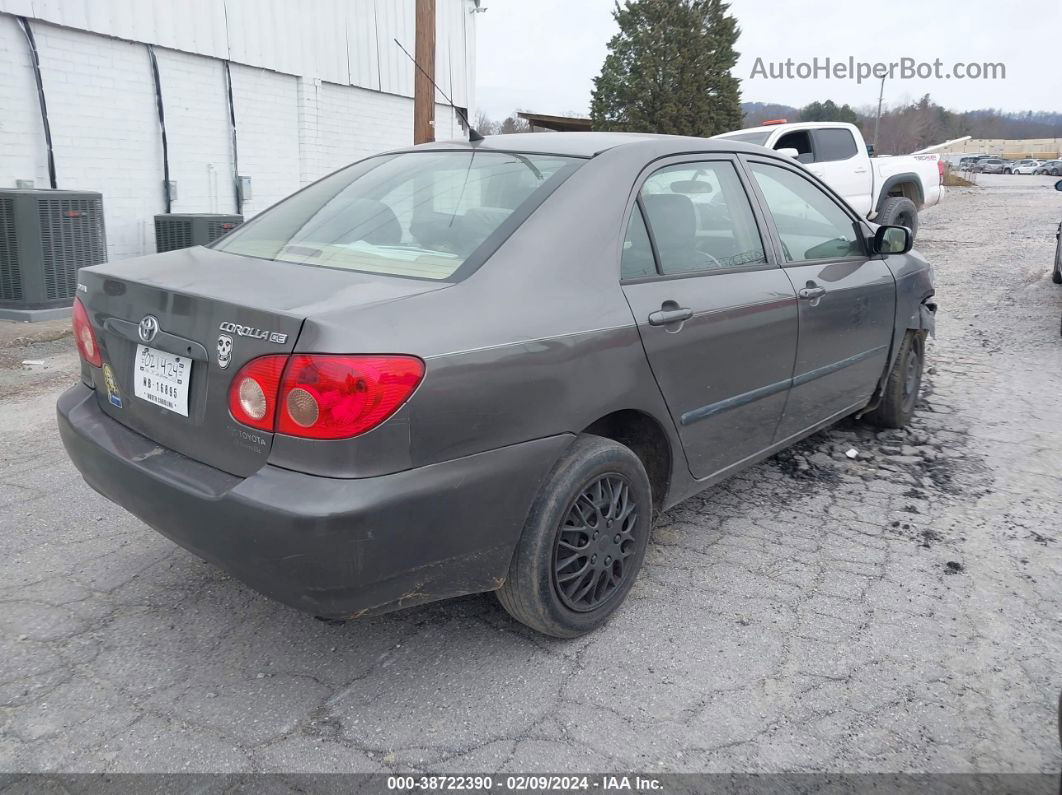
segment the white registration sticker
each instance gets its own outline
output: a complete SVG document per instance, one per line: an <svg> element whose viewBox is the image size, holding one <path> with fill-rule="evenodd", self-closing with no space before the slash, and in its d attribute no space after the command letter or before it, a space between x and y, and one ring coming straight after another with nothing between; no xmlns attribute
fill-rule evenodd
<svg viewBox="0 0 1062 795"><path fill-rule="evenodd" d="M190 378L192 359L168 353L138 344L134 366L134 396L184 416L188 417L188 386Z"/></svg>

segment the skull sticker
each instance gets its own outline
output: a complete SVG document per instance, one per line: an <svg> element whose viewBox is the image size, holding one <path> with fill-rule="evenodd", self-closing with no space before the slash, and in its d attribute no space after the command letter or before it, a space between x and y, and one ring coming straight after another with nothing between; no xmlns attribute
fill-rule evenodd
<svg viewBox="0 0 1062 795"><path fill-rule="evenodd" d="M218 336L217 347L217 362L220 368L224 369L228 367L231 360L231 356L233 345L233 340L231 336L222 334Z"/></svg>

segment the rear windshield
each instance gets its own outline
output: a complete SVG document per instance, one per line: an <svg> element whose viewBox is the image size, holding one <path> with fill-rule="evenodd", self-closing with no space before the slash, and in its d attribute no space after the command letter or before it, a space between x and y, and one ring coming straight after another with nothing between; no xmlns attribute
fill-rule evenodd
<svg viewBox="0 0 1062 795"><path fill-rule="evenodd" d="M771 129L766 131L757 131L739 134L725 136L726 140L735 141L764 146L772 133Z"/></svg>
<svg viewBox="0 0 1062 795"><path fill-rule="evenodd" d="M376 157L350 166L302 190L236 229L213 245L215 249L231 253L300 264L436 280L453 279L460 266L476 258L477 250L497 247L498 236L510 233L513 223L519 223L584 160L562 156L463 150L410 152Z"/></svg>

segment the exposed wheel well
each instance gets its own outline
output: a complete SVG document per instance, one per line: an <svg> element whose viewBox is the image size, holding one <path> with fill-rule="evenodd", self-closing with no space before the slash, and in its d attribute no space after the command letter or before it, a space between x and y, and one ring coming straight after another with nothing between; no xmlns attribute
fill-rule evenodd
<svg viewBox="0 0 1062 795"><path fill-rule="evenodd" d="M910 181L906 181L890 186L887 196L901 197L909 199L921 210L923 200L919 186Z"/></svg>
<svg viewBox="0 0 1062 795"><path fill-rule="evenodd" d="M672 459L670 442L664 430L656 420L646 413L636 410L621 410L602 417L584 429L583 433L605 437L629 447L640 459L649 478L652 489L655 511L661 512L670 482Z"/></svg>

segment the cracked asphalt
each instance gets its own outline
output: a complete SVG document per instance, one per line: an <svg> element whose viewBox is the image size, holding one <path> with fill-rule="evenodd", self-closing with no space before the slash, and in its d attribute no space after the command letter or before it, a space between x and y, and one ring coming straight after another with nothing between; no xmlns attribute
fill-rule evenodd
<svg viewBox="0 0 1062 795"><path fill-rule="evenodd" d="M644 569L624 609L601 632L567 643L540 637L512 622L490 596L473 596L343 625L329 625L273 603L159 536L85 486L61 450L52 413L56 395L75 375L71 340L14 341L0 359L0 771L287 771L637 771L1052 772L1061 767L1055 710L1062 681L1062 290L1048 279L1062 199L1039 177L982 177L980 188L956 190L924 216L919 246L937 267L939 338L930 342L926 394L911 430L879 433L849 420L677 507L660 518Z"/></svg>

